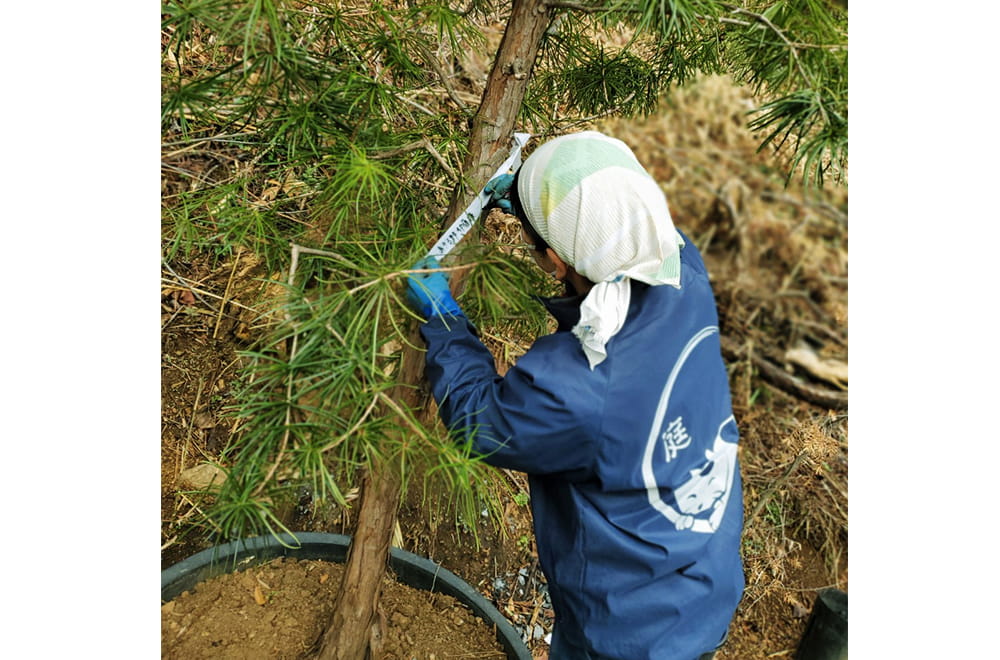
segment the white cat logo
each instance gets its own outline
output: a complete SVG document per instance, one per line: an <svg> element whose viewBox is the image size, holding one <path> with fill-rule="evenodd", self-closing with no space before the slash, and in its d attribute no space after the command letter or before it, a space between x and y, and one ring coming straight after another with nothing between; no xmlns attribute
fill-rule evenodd
<svg viewBox="0 0 1000 660"><path fill-rule="evenodd" d="M737 444L723 440L723 429L736 422L731 415L719 425L712 448L705 451L705 460L699 468L691 470L689 479L672 491L676 508L664 501L654 475L653 458L660 439L665 442L667 463L677 456L677 451L687 447L690 441L683 443L667 443L660 433L673 387L686 361L701 341L718 331L717 326L709 326L698 332L683 349L667 380L655 413L643 459L642 472L650 504L679 529L711 534L719 528L726 508L737 468ZM668 433L680 424L675 420L668 429Z"/></svg>
<svg viewBox="0 0 1000 660"><path fill-rule="evenodd" d="M729 423L736 423L731 415L720 427L711 450L705 450L706 463L699 469L691 470L691 478L673 491L677 506L684 515L671 520L680 529L692 529L696 531L714 532L719 526L723 517L736 470L737 444L727 442L722 439L722 429ZM697 519L692 517L711 509L709 519Z"/></svg>

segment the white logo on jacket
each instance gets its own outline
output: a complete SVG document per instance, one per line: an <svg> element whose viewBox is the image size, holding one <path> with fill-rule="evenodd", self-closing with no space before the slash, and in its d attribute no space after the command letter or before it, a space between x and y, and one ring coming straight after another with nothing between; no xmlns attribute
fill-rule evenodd
<svg viewBox="0 0 1000 660"><path fill-rule="evenodd" d="M653 465L655 451L661 440L665 453L665 463L674 460L680 452L691 444L692 439L680 416L663 428L663 421L667 411L671 393L685 363L701 342L719 330L716 326L709 326L696 333L685 346L672 369L657 406L643 458L642 473L650 504L679 529L711 534L718 529L722 521L737 469L737 443L724 440L726 436L738 437L735 422L731 415L719 424L711 449L705 449L704 460L694 469L690 469L688 479L672 491L671 503L665 500L655 477Z"/></svg>
<svg viewBox="0 0 1000 660"><path fill-rule="evenodd" d="M723 441L722 430L728 423L736 424L734 419L731 415L718 430L712 449L705 451L705 463L698 469L690 470L690 479L674 490L674 499L678 508L684 515L672 520L679 529L712 532L718 529L725 511L737 467L737 444ZM711 513L707 520L693 518L710 509Z"/></svg>
<svg viewBox="0 0 1000 660"><path fill-rule="evenodd" d="M666 461L669 462L677 456L678 451L687 447L691 443L691 438L684 426L682 417L678 417L669 424L667 429L662 433L661 437L664 446Z"/></svg>

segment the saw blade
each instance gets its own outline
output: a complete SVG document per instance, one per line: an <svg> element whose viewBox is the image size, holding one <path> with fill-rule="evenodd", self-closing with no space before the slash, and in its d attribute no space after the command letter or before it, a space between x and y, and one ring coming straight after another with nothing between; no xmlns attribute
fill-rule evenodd
<svg viewBox="0 0 1000 660"><path fill-rule="evenodd" d="M478 220L483 210L490 200L490 194L486 192L484 187L478 195L444 233L425 256L439 258L448 254L461 240ZM489 180L506 173L511 173L517 170L521 164L521 152L530 137L530 133L514 133L514 144L508 157L500 166Z"/></svg>

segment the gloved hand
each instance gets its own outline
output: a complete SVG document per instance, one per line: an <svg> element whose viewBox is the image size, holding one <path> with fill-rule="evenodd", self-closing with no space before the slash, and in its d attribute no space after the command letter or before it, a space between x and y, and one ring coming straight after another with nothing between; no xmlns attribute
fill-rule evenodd
<svg viewBox="0 0 1000 660"><path fill-rule="evenodd" d="M509 214L513 214L512 205L510 199L510 192L514 178L514 174L502 174L490 180L485 187L484 191L490 194L490 200L486 205L486 211L495 206Z"/></svg>
<svg viewBox="0 0 1000 660"><path fill-rule="evenodd" d="M451 293L448 282L450 275L446 272L429 272L427 273L411 273L407 279L407 297L411 307L426 319L434 315L443 316L447 314L453 317L464 315ZM413 270L426 269L439 269L440 265L435 257L425 257L413 265Z"/></svg>

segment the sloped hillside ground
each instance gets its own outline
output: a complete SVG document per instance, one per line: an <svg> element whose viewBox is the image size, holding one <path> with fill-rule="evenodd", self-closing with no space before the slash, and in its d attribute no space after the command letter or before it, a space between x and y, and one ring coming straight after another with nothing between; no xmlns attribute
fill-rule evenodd
<svg viewBox="0 0 1000 660"><path fill-rule="evenodd" d="M787 188L781 163L773 154L755 152L759 140L744 128L753 99L723 78L706 78L670 96L657 114L641 120L604 122L593 125L626 141L665 189L675 223L702 249L714 283L736 417L740 428L746 526L742 548L748 585L720 660L792 657L818 591L829 586L847 590L847 183L806 191L793 179ZM198 465L216 459L239 428L227 413L242 364L240 354L260 332L256 310L279 290L282 273L270 273L250 254L242 253L219 261L203 254L164 262L161 297L162 315L162 563L165 567L207 546L205 540L184 525L198 516ZM503 497L504 529L494 529L487 520L455 522L432 513L437 494L414 489L401 511L397 545L430 557L478 587L522 630L535 657L545 658L551 613L535 558L524 475L505 473L512 487ZM351 533L354 511L315 507L307 499L281 516L295 530ZM501 216L486 222L487 240L513 230ZM500 367L520 348L498 340L494 345ZM197 173L206 163L181 155L172 164ZM166 177L165 192L174 184ZM477 527L478 547L471 532Z"/></svg>

